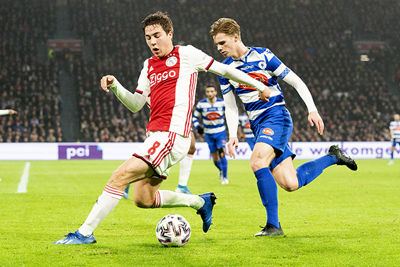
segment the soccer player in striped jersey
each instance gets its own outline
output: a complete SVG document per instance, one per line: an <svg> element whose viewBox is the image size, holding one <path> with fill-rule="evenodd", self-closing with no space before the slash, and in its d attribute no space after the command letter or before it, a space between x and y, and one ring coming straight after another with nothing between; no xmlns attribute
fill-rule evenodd
<svg viewBox="0 0 400 267"><path fill-rule="evenodd" d="M244 135L246 141L249 145L252 151L253 150L255 143L255 137L251 129L250 122L248 116L244 113L243 113L238 117L239 121L239 124L241 128Z"/></svg>
<svg viewBox="0 0 400 267"><path fill-rule="evenodd" d="M391 153L391 159L388 164L391 165L394 163L394 153L396 145L397 144L399 144L400 147L400 116L399 114L395 114L394 117L394 121L391 121L390 124L390 132L392 144Z"/></svg>
<svg viewBox="0 0 400 267"><path fill-rule="evenodd" d="M229 78L256 88L261 91L269 92L264 84L250 77L241 71L218 62L200 50L190 46L174 46L172 41L173 33L172 21L166 13L157 12L147 16L142 22L142 27L147 44L154 56L145 61L139 77L136 92L132 93L123 87L113 75L102 76L101 87L106 93L111 89L117 97L130 111L135 112L140 111L148 99L150 109L150 118L147 128L147 138L139 149L112 174L103 192L97 200L83 225L75 233L70 233L64 238L55 242L55 244L87 244L96 242L93 232L104 218L116 207L128 185L134 182L133 193L133 201L139 208L155 208L190 207L196 210L203 221L203 231L207 232L211 224L212 212L216 197L212 192L199 195L184 194L166 190L159 190L162 181L167 178L170 168L185 157L190 147L190 136L197 77L199 71L207 71Z"/></svg>
<svg viewBox="0 0 400 267"><path fill-rule="evenodd" d="M319 134L323 134L324 125L306 85L298 76L281 62L269 49L257 47L246 47L243 43L240 36L240 27L234 19L222 18L212 24L210 34L219 52L226 58L222 63L234 67L263 82L268 87L269 95L264 91L259 92L254 88L220 76L220 83L226 106L226 117L230 138L228 144L228 155L234 156L233 147L237 147L238 110L233 92L237 94L245 106L256 141L250 160L250 164L257 180L257 184L261 199L267 213L267 222L265 226L256 236L282 235L283 231L278 218L277 183L284 189L288 191L294 191L310 183L328 167L334 164L345 165L353 170L357 169L356 162L347 156L336 146L331 146L328 155L306 163L295 169L292 160L295 156L288 145L289 139L293 128L291 116L286 108L282 91L278 83L279 78L295 88L306 105L309 111L308 120L311 126L315 125Z"/></svg>
<svg viewBox="0 0 400 267"><path fill-rule="evenodd" d="M11 115L16 114L18 113L14 110L10 109L6 109L4 110L0 110L0 116Z"/></svg>
<svg viewBox="0 0 400 267"><path fill-rule="evenodd" d="M200 134L204 131L204 135L210 151L213 161L219 172L219 177L222 184L228 184L229 182L227 175L228 163L225 154L226 134L224 113L225 115L225 105L223 99L217 98L217 91L215 87L210 85L206 87L205 91L207 98L200 100L196 106L193 117L193 124ZM204 127L201 126L199 122L201 118Z"/></svg>

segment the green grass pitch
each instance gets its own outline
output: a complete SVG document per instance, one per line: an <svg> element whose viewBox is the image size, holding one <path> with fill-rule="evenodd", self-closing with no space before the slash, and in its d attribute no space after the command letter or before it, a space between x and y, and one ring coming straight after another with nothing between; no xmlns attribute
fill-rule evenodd
<svg viewBox="0 0 400 267"><path fill-rule="evenodd" d="M191 208L155 209L142 209L135 207L132 201L122 199L117 207L100 225L95 232L97 244L74 246L53 245L52 242L62 238L67 233L76 230L86 218L95 201L102 191L111 173L122 162L116 161L47 161L31 162L27 193L16 193L25 162L0 162L0 262L0 266L400 266L400 160L396 160L394 165L387 167L387 160L358 160L359 171L353 172L342 166L332 166L312 183L298 191L290 193L279 188L279 214L285 236L256 238L252 235L260 230L259 225L265 225L266 215L258 194L255 179L247 161L229 161L230 185L220 185L216 170L211 161L194 161L189 186L193 193L214 192L218 197L213 216L213 224L207 235L201 231L201 218ZM181 248L163 248L155 238L155 225L167 213L177 213L182 215L191 223L192 235L188 244ZM174 190L177 183L179 167L175 166L160 189ZM304 161L295 161L296 167Z"/></svg>

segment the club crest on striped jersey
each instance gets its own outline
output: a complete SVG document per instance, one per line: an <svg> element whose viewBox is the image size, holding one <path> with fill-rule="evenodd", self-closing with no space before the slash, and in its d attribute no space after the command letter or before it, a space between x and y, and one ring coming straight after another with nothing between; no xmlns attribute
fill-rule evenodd
<svg viewBox="0 0 400 267"><path fill-rule="evenodd" d="M264 128L262 131L264 134L269 135L274 135L274 131L272 129L268 128Z"/></svg>
<svg viewBox="0 0 400 267"><path fill-rule="evenodd" d="M220 118L221 116L219 113L215 112L211 112L206 115L206 116L208 120L216 120Z"/></svg>
<svg viewBox="0 0 400 267"><path fill-rule="evenodd" d="M178 59L174 56L169 57L166 61L166 66L171 67L175 65L178 61Z"/></svg>

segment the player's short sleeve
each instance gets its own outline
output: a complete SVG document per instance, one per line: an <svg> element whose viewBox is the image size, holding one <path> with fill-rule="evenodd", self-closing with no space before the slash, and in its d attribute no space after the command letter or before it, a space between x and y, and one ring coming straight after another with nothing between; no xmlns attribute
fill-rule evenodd
<svg viewBox="0 0 400 267"><path fill-rule="evenodd" d="M190 59L192 63L197 71L207 71L210 67L212 64L214 60L213 58L202 51L190 45L188 45L187 47L186 45L187 52L190 56Z"/></svg>
<svg viewBox="0 0 400 267"><path fill-rule="evenodd" d="M233 90L235 88L230 84L229 79L226 78L221 76L218 76L219 81L222 93L223 94L225 94Z"/></svg>
<svg viewBox="0 0 400 267"><path fill-rule="evenodd" d="M145 96L146 98L149 96L150 92L150 82L148 78L148 61L147 59L144 63L143 69L142 69L138 80L138 84L136 90L136 92L141 94Z"/></svg>
<svg viewBox="0 0 400 267"><path fill-rule="evenodd" d="M392 122L390 122L389 128L390 130L394 130L396 127L395 128L395 124L392 120Z"/></svg>
<svg viewBox="0 0 400 267"><path fill-rule="evenodd" d="M266 49L264 53L264 57L266 62L266 70L270 71L275 76L282 79L291 71L280 59L273 54L270 50Z"/></svg>

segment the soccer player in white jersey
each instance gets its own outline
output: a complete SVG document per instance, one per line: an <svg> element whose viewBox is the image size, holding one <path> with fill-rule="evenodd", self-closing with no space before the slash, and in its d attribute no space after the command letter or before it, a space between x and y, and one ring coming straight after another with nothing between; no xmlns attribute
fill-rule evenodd
<svg viewBox="0 0 400 267"><path fill-rule="evenodd" d="M251 129L250 121L246 113L241 113L238 118L239 120L239 124L241 128L244 135L246 141L249 145L249 146L252 151L255 145L255 137Z"/></svg>
<svg viewBox="0 0 400 267"><path fill-rule="evenodd" d="M399 114L395 114L394 117L394 121L391 121L390 124L390 132L392 144L391 153L391 159L388 164L391 165L394 163L394 153L396 145L397 144L399 144L400 147L400 116Z"/></svg>
<svg viewBox="0 0 400 267"><path fill-rule="evenodd" d="M11 115L16 114L18 113L14 110L10 109L6 109L4 110L0 110L0 116Z"/></svg>
<svg viewBox="0 0 400 267"><path fill-rule="evenodd" d="M306 85L295 73L288 68L267 48L247 47L243 44L240 35L240 27L234 19L222 18L212 24L210 34L219 52L226 58L223 63L234 67L245 72L250 76L254 77L266 84L270 93L269 97L265 98L265 91L260 94L253 88L220 76L220 83L226 106L226 118L230 137L228 144L228 155L234 156L233 147L237 147L238 110L233 92L237 94L245 106L256 141L250 160L250 164L257 180L257 184L261 199L267 213L267 222L265 226L256 236L282 235L283 231L278 218L277 183L284 189L288 191L294 191L311 182L322 173L324 169L334 164L345 165L353 170L357 169L356 163L341 151L338 146L331 146L327 155L313 161L308 162L295 169L292 160L295 156L288 145L293 126L291 116L286 108L282 92L277 81L281 79L295 88L308 108L309 114L308 119L311 126L316 125L319 134L323 134L324 125Z"/></svg>
<svg viewBox="0 0 400 267"><path fill-rule="evenodd" d="M138 80L138 84L135 93L131 93L120 84L114 76L108 75L101 78L101 88L107 92L111 89L121 102L132 112L137 112L142 108L148 98L150 105L150 118L147 128L147 137L139 150L134 153L132 157L119 166L111 176L103 192L97 200L83 225L75 233L70 233L64 238L54 244L87 244L96 242L93 232L99 224L118 204L128 184L135 183L133 190L133 201L139 208L149 208L190 207L196 210L203 220L203 231L207 232L211 224L212 212L216 197L213 193L207 193L200 195L193 195L164 190L159 190L162 181L167 178L170 167L184 158L189 149L193 109L198 71L208 71L247 84L265 92L269 96L265 85L240 71L216 61L211 57L192 46L174 46L172 41L173 33L173 25L167 14L161 12L157 12L147 16L142 22L142 26L147 44L154 56L146 60Z"/></svg>
<svg viewBox="0 0 400 267"><path fill-rule="evenodd" d="M204 132L204 136L209 148L214 164L219 169L219 177L222 184L228 184L229 182L227 175L228 163L225 154L226 134L224 113L225 115L225 105L223 99L218 98L215 86L206 86L205 92L207 97L199 101L196 106L193 117L193 124L200 134ZM202 127L199 121L201 119L204 127Z"/></svg>

